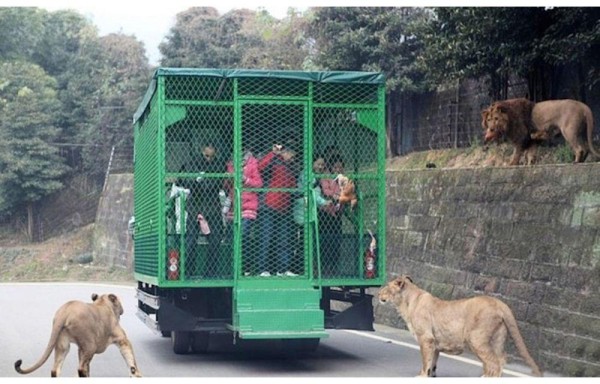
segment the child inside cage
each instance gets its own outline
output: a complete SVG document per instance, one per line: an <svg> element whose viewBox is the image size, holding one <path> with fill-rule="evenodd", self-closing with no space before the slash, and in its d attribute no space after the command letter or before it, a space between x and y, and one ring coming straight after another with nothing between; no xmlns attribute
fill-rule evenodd
<svg viewBox="0 0 600 384"><path fill-rule="evenodd" d="M320 182L321 187L324 197L332 200L334 204L319 211L319 225L323 275L326 277L332 277L338 273L338 267L341 243L342 229L342 213L338 202L341 191L340 187L335 178L323 178ZM344 173L344 163L342 158L337 152L328 157L325 173L340 174Z"/></svg>
<svg viewBox="0 0 600 384"><path fill-rule="evenodd" d="M258 161L253 154L251 148L245 148L242 161L242 182L241 203L240 207L241 211L242 256L244 261L243 270L248 274L250 273L249 256L250 249L249 236L258 216L259 202L258 192L247 189L256 188L261 188L263 185L263 180L259 171L258 165ZM226 221L228 237L231 241L233 233L232 227L235 211L235 199L233 179L225 179L225 187L226 194L231 206L223 205L223 213ZM234 170L233 158L227 164L227 172L233 174Z"/></svg>
<svg viewBox="0 0 600 384"><path fill-rule="evenodd" d="M216 147L211 144L205 144L200 147L200 154L194 154L192 160L182 166L179 173L193 173L199 175L195 177L181 177L177 184L191 191L186 207L187 214L186 227L186 251L188 264L186 270L191 274L199 272L197 263L198 255L198 238L202 233L208 243L208 255L219 255L220 249L220 243L223 232L219 195L221 184L220 178L207 177L207 174L221 173L225 170L225 166L219 157ZM201 233L201 224L204 229Z"/></svg>
<svg viewBox="0 0 600 384"><path fill-rule="evenodd" d="M296 238L295 255L299 255L302 257L295 257L296 260L300 260L295 264L302 265L301 259L305 253L304 246L305 222L314 223L316 217L309 210L307 196L300 196L294 200L294 210L293 215L296 228ZM314 192L314 202L319 210L333 205L332 200L325 198L322 193L320 185L314 176L309 182L310 190ZM323 157L317 156L313 163L313 170L314 174L322 174L325 169L325 162ZM299 190L304 191L306 184L306 172L301 172L297 185ZM313 255L315 254L315 250L313 246Z"/></svg>
<svg viewBox="0 0 600 384"><path fill-rule="evenodd" d="M293 164L296 153L294 149L278 144L274 144L271 151L259 160L259 169L263 175L268 189L264 197L263 205L260 209L261 233L261 239L258 264L260 276L266 277L271 276L271 270L279 275L295 276L298 275L290 270L290 264L292 253L292 235L293 231L292 208L292 197L290 192L273 190L274 189L296 188L296 179L293 169ZM272 264L269 261L269 254L272 242L276 253L278 260ZM264 176L267 171L270 177ZM276 241L274 235L277 231Z"/></svg>

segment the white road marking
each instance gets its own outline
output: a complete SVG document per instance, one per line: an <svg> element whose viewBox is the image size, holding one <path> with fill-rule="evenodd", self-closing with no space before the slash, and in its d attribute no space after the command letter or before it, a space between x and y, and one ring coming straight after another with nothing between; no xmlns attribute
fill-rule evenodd
<svg viewBox="0 0 600 384"><path fill-rule="evenodd" d="M378 340L402 346L408 348L416 350L420 349L418 345L395 340L363 332L351 330L343 330L346 332L361 336ZM482 363L476 360L454 355L449 355L442 352L440 355L450 359L477 366L482 367ZM503 372L509 375L520 377L532 377L529 375L507 369L503 369Z"/></svg>

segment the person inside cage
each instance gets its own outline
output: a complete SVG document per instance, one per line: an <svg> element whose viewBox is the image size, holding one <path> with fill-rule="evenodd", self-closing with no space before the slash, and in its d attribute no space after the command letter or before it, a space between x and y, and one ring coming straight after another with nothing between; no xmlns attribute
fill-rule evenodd
<svg viewBox="0 0 600 384"><path fill-rule="evenodd" d="M259 201L259 197L257 191L246 190L250 188L261 188L263 185L263 180L259 171L258 165L258 161L254 156L250 148L246 148L243 153L242 168L241 218L242 252L244 272L250 273L250 268L249 262L251 249L249 236L258 215ZM226 192L226 198L229 204L222 204L222 208L227 227L228 238L231 242L233 239L232 225L235 211L235 199L233 179L229 178L225 180L224 188ZM234 169L233 158L227 164L227 172L233 174Z"/></svg>
<svg viewBox="0 0 600 384"><path fill-rule="evenodd" d="M179 178L179 185L190 190L190 195L186 205L187 216L186 225L186 248L187 260L186 267L190 275L197 273L199 266L198 243L200 235L204 236L208 244L206 257L211 258L220 254L220 244L223 233L223 225L219 195L222 185L221 179L214 177L210 177L210 174L223 173L226 168L218 155L216 147L211 144L204 144L198 153L192 153L192 159L181 167L179 172L186 175ZM216 265L208 270L202 272L207 275L213 275L218 273Z"/></svg>
<svg viewBox="0 0 600 384"><path fill-rule="evenodd" d="M271 276L271 271L276 272L280 275L295 276L296 274L290 270L290 264L292 253L293 222L292 211L292 197L290 192L273 190L274 189L291 189L296 187L296 177L293 171L293 164L296 153L294 149L278 144L274 144L271 151L259 160L259 167L265 186L270 190L265 193L262 205L260 209L260 227L261 239L258 262L260 276ZM278 259L275 265L270 265L269 256L272 244Z"/></svg>
<svg viewBox="0 0 600 384"><path fill-rule="evenodd" d="M319 227L320 232L321 256L323 270L323 274L327 277L331 277L339 272L338 268L340 252L342 232L342 215L341 208L338 202L341 190L339 185L334 177L329 178L321 178L320 183L321 189L324 197L333 201L333 204L318 211ZM344 173L344 163L342 157L336 153L332 153L327 159L325 165L325 172L336 175Z"/></svg>
<svg viewBox="0 0 600 384"><path fill-rule="evenodd" d="M309 211L308 202L308 197L303 193L294 200L294 208L293 215L296 228L296 238L295 255L301 255L295 258L298 264L302 265L301 259L304 254L304 244L305 222L314 223L316 218L314 214ZM332 199L327 199L323 196L320 185L317 181L314 175L309 183L310 189L309 193L314 192L314 202L317 206L317 210L321 210L333 206ZM313 165L313 170L314 174L322 174L325 169L325 162L322 156L316 156ZM304 191L306 184L306 174L304 171L299 174L297 186L300 191ZM315 258L315 247L313 247L313 255Z"/></svg>
<svg viewBox="0 0 600 384"><path fill-rule="evenodd" d="M341 152L339 148L336 144L329 144L331 145L326 146L323 151L323 157L325 161L327 167L329 167L335 160L340 159L341 161L342 154L341 156ZM343 166L343 161L342 164Z"/></svg>

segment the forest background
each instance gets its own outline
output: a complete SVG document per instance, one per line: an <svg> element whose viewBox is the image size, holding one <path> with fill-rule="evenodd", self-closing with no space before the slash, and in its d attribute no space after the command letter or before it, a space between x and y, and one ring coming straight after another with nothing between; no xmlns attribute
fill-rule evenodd
<svg viewBox="0 0 600 384"><path fill-rule="evenodd" d="M215 8L195 7L179 13L173 26L159 45L161 67L248 68L296 70L380 71L386 74L389 109L399 100L450 88L457 80L476 79L484 84L490 101L509 97L509 85L516 77L524 81L527 97L537 101L556 98L558 90L557 83L565 71L570 72L572 96L585 102L589 94L598 92L600 77L600 8L590 7L547 8L533 7L422 7L319 7L300 11L290 8L286 17L279 19L262 10L236 9L221 15ZM90 212L95 211L108 169L132 169L133 138L131 120L155 69L149 63L144 45L136 36L118 33L100 36L97 27L82 14L71 10L50 11L31 7L0 7L0 120L0 238L17 237L37 243L66 228L65 221L74 226L85 224L88 219L70 214L82 210L73 204L88 204ZM58 197L76 193L84 198L70 199L70 204L57 205ZM389 157L401 154L391 138ZM395 122L389 119L390 137Z"/></svg>

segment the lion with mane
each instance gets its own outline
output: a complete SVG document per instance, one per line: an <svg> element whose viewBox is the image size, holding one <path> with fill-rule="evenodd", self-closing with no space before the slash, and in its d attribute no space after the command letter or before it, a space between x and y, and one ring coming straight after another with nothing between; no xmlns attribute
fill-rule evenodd
<svg viewBox="0 0 600 384"><path fill-rule="evenodd" d="M535 132L535 128L531 122L531 116L535 103L525 98L517 98L495 102L481 112L482 120L482 126L485 130L484 139L485 143L499 141L504 138L508 139L513 144L515 148L509 165L518 165L521 157L526 150L527 152L527 165L533 164L533 156L535 152L533 148L529 151L532 144L531 134Z"/></svg>
<svg viewBox="0 0 600 384"><path fill-rule="evenodd" d="M562 135L571 148L575 155L574 163L584 163L590 151L596 158L600 158L600 154L594 147L593 142L594 120L593 115L589 107L585 103L570 99L564 99L562 100L550 100L536 103L532 111L531 116L532 123L536 127L536 131L531 135L532 140L547 141L558 135Z"/></svg>
<svg viewBox="0 0 600 384"><path fill-rule="evenodd" d="M535 103L523 98L517 98L496 102L482 111L482 126L485 131L484 143L498 141L505 137L514 144L515 150L509 165L517 165L522 154L527 150L527 164L530 165L533 161L537 144L549 141L557 136L562 135L573 151L575 156L574 163L584 162L590 152L599 159L600 157L593 144L594 119L590 108L585 104L578 101L569 99L559 100L551 100Z"/></svg>

